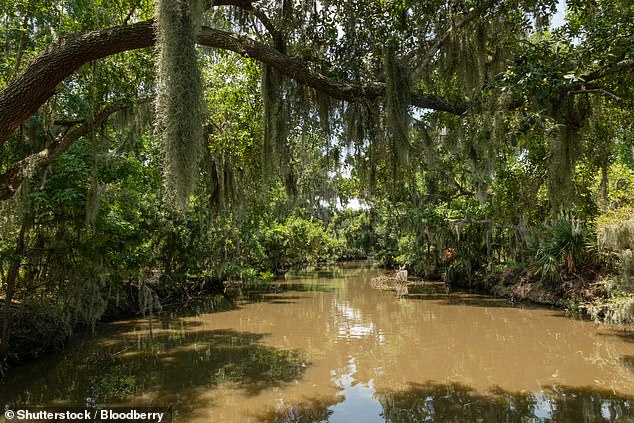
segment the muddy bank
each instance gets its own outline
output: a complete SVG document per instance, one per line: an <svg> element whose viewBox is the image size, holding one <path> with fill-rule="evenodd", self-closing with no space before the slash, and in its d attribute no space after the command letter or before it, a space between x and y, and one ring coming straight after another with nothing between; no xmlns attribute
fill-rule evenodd
<svg viewBox="0 0 634 423"><path fill-rule="evenodd" d="M596 277L590 278L586 275L572 275L564 279L551 282L543 280L533 272L523 268L511 268L501 272L490 274L480 280L479 286L493 295L508 298L515 301L528 301L539 304L564 307L569 307L576 303L580 304L606 298L608 293Z"/></svg>
<svg viewBox="0 0 634 423"><path fill-rule="evenodd" d="M529 303L560 308L584 315L590 315L590 308L594 313L593 318L602 318L604 313L600 309L607 306L609 300L607 291L597 274L589 275L567 275L565 279L549 282L543 280L533 272L525 268L516 267L476 277L462 283L453 283L436 281L405 274L400 271L391 272L381 277L373 278L371 285L374 289L394 291L398 296L404 296L423 287L449 291L467 291L507 299L514 303Z"/></svg>
<svg viewBox="0 0 634 423"><path fill-rule="evenodd" d="M628 317L615 318L615 313L619 313L623 306L610 297L605 281L609 275L602 274L591 271L577 274L568 274L555 281L544 280L534 272L526 268L516 267L496 272L477 278L464 286L457 286L457 288L465 288L507 299L513 302L522 302L562 308L583 317L589 317L597 321L605 321L611 323L632 323Z"/></svg>

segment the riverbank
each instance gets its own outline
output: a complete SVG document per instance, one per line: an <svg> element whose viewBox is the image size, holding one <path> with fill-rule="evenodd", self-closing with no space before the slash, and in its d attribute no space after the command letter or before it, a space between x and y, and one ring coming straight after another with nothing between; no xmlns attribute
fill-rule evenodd
<svg viewBox="0 0 634 423"><path fill-rule="evenodd" d="M418 287L434 285L436 289L440 289L438 284L444 284L446 290L467 291L507 299L512 303L526 303L563 309L571 313L571 317L577 316L591 319L598 322L622 324L633 324L630 316L634 314L628 311L628 307L634 307L634 296L623 294L617 298L611 297L607 284L610 279L607 275L589 271L577 274L563 275L561 280L547 282L525 267L512 267L504 270L473 277L469 280L461 282L432 282L427 278L408 275L406 271L396 271L372 280L371 284L374 289L394 291L398 297L405 297Z"/></svg>
<svg viewBox="0 0 634 423"><path fill-rule="evenodd" d="M91 325L69 319L59 304L34 304L13 302L11 309L11 317L9 321L9 350L5 357L0 360L0 380L8 370L36 361L64 348L66 344L73 336L92 331L97 326L124 319L138 318L144 314L140 309L138 297L131 291L129 296L116 302L109 303L102 315ZM217 280L211 280L206 283L200 284L195 291L180 290L171 292L163 292L160 298L160 306L154 309L153 313L176 311L215 301L218 296L225 298L223 282ZM0 314L0 328L4 323L3 316Z"/></svg>
<svg viewBox="0 0 634 423"><path fill-rule="evenodd" d="M494 296L507 298L513 301L526 301L537 304L573 309L577 309L580 304L594 301L599 298L605 298L607 293L598 281L585 278L580 276L553 283L541 280L538 276L525 268L509 268L504 271L489 274L479 281L479 287Z"/></svg>
<svg viewBox="0 0 634 423"><path fill-rule="evenodd" d="M553 281L546 281L534 272L524 267L513 267L497 272L493 272L476 279L465 286L469 288L498 297L509 299L512 302L526 302L565 309L570 312L600 322L622 324L629 324L634 323L631 318L634 313L629 312L628 308L634 306L634 295L623 294L616 298L612 296L608 287L610 275L589 271L572 274L563 275L561 280Z"/></svg>

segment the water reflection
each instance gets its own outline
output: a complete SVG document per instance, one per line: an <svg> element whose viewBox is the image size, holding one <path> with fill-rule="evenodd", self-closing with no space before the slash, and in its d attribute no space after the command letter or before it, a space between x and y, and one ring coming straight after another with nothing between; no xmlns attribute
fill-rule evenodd
<svg viewBox="0 0 634 423"><path fill-rule="evenodd" d="M423 422L566 422L576 423L607 422L634 422L634 408L630 397L616 395L611 392L580 388L556 387L532 393L513 393L497 390L493 395L480 395L470 388L459 384L430 384L416 384L405 391L373 393L372 386L355 385L344 386L345 401L333 404L315 402L267 413L260 416L261 421L276 423L315 422L381 422L400 423Z"/></svg>
<svg viewBox="0 0 634 423"><path fill-rule="evenodd" d="M373 378L366 383L356 380L357 367L355 359L351 359L348 364L346 370L343 374L333 378L333 382L341 389L337 395L342 401L332 406L328 407L329 413L328 421L332 423L357 421L362 422L370 422L374 421L381 411L380 404L374 400L375 389ZM335 376L336 372L331 372Z"/></svg>
<svg viewBox="0 0 634 423"><path fill-rule="evenodd" d="M544 422L548 421L563 422L608 422L625 421L634 418L634 411L629 398L616 395L610 392L579 388L575 389L564 387L547 388L534 393L512 393L497 389L495 395L485 396L476 393L468 387L459 384L443 385L426 384L414 386L403 392L382 393L377 396L383 407L385 421L394 422L430 421L447 422L515 422Z"/></svg>
<svg viewBox="0 0 634 423"><path fill-rule="evenodd" d="M339 318L337 324L338 328L337 333L337 338L344 341L362 338L362 337L374 335L376 331L375 325L370 321L364 321L363 315L361 311L352 307L344 303L344 304L334 301L334 308L339 314Z"/></svg>
<svg viewBox="0 0 634 423"><path fill-rule="evenodd" d="M194 330L197 324L190 322L174 321L153 333L150 337L145 329L138 327L129 332L112 331L107 339L85 349L78 348L52 362L44 375L33 383L23 387L19 375L7 380L16 395L0 391L7 407L53 405L82 406L86 404L97 406L140 403L135 398L144 398L143 403L158 401L162 406L191 404L201 392L223 384L232 384L239 387L246 395L254 396L263 390L299 379L309 364L299 351L277 349L260 344L264 335L230 330Z"/></svg>
<svg viewBox="0 0 634 423"><path fill-rule="evenodd" d="M230 303L224 299L198 305L179 315L163 315L150 334L146 319L103 326L96 337L78 337L61 353L35 364L14 370L0 385L0 405L83 405L88 401L104 405L173 405L177 422L278 422L535 421L634 421L634 338L631 332L565 318L559 311L540 308L517 308L505 301L468 293L449 293L442 284L430 284L411 289L406 297L372 289L368 282L381 271L360 267L335 267L291 275L264 292L247 292Z"/></svg>

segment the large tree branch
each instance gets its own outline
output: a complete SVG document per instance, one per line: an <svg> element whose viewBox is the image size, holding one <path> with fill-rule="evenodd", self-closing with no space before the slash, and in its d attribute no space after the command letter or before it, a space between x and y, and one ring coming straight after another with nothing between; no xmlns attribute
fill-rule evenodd
<svg viewBox="0 0 634 423"><path fill-rule="evenodd" d="M85 64L91 61L125 51L151 46L154 42L153 21L147 21L136 24L119 26L103 30L92 31L67 37L49 45L46 49L32 60L24 70L9 82L0 92L0 149L3 145L8 136L54 94L57 85Z"/></svg>
<svg viewBox="0 0 634 423"><path fill-rule="evenodd" d="M624 100L612 92L606 89L602 88L592 88L584 87L578 90L574 90L569 92L571 95L582 94L598 94L602 96L608 97L617 102L621 102Z"/></svg>
<svg viewBox="0 0 634 423"><path fill-rule="evenodd" d="M634 59L626 59L613 64L609 65L599 69L580 74L579 77L582 80L576 85L580 85L606 77L622 71L634 69Z"/></svg>
<svg viewBox="0 0 634 423"><path fill-rule="evenodd" d="M233 51L245 57L250 57L270 65L285 75L304 85L311 87L336 99L352 102L362 98L371 99L384 96L387 88L384 82L372 82L364 84L355 83L348 81L336 81L326 77L320 73L311 69L301 62L285 55L273 48L257 42L247 37L209 28L204 28L199 37L200 44L218 47ZM451 113L459 115L464 113L467 109L467 105L460 102L455 102L436 95L415 91L410 94L412 105Z"/></svg>
<svg viewBox="0 0 634 423"><path fill-rule="evenodd" d="M253 4L256 0L206 0L206 4L207 8L219 6L233 6L241 8L245 10L250 11L254 7Z"/></svg>
<svg viewBox="0 0 634 423"><path fill-rule="evenodd" d="M576 81L572 85L568 93L572 95L585 94L598 94L610 98L615 101L621 103L623 99L610 90L600 85L598 81L609 76L610 76L627 71L630 72L634 67L634 59L625 59L618 62L610 64L598 69L579 74Z"/></svg>
<svg viewBox="0 0 634 423"><path fill-rule="evenodd" d="M39 152L30 155L14 164L10 169L0 176L0 200L6 200L13 197L23 182L32 171L41 169L49 165L63 153L81 137L87 135L103 124L110 116L118 111L132 106L131 102L118 102L107 107L90 120L83 121L80 125L61 134L55 139L49 147ZM140 100L141 102L149 101L149 98Z"/></svg>
<svg viewBox="0 0 634 423"><path fill-rule="evenodd" d="M269 33L273 39L274 45L277 49L283 52L284 50L284 38L282 34L273 24L265 13L261 9L253 7L252 10L253 15L259 20Z"/></svg>
<svg viewBox="0 0 634 423"><path fill-rule="evenodd" d="M126 25L69 36L49 45L46 49L32 60L27 67L0 91L0 149L11 133L53 95L58 84L85 64L100 58L127 51L151 46L155 44L154 24L151 20L130 25ZM379 82L360 84L347 81L335 81L272 48L247 37L224 31L204 27L197 40L202 45L229 50L272 66L288 77L340 100L351 101L361 98L375 98L385 95L385 84ZM431 94L415 92L411 95L413 105L460 115L466 111L467 107L464 103L456 102Z"/></svg>

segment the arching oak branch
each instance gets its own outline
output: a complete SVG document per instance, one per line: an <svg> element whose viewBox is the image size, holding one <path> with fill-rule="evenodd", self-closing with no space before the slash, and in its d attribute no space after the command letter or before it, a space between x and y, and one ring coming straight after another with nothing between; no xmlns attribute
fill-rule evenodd
<svg viewBox="0 0 634 423"><path fill-rule="evenodd" d="M57 85L85 64L91 61L125 51L151 46L154 42L154 35L153 24L150 20L139 24L119 26L103 30L93 31L66 37L50 45L30 62L27 67L0 91L0 149L12 132L30 116L37 111L40 106L55 93Z"/></svg>
<svg viewBox="0 0 634 423"><path fill-rule="evenodd" d="M155 42L154 21L148 21L72 35L53 43L31 61L25 69L0 91L0 149L13 131L53 95L58 84L85 64L97 59L126 51L153 46ZM372 82L361 84L348 81L335 81L271 47L248 38L230 32L204 27L199 36L198 42L203 45L232 51L270 65L296 81L341 100L352 101L362 98L377 98L385 95L385 84L381 82ZM415 91L410 94L412 105L459 115L467 111L468 105L459 101L453 101L437 95ZM602 78L616 72L625 71L633 67L633 61L629 59L610 66L580 75L586 82ZM246 8L250 2L243 0L214 1L214 5L238 3Z"/></svg>
<svg viewBox="0 0 634 423"><path fill-rule="evenodd" d="M129 25L120 26L73 35L51 44L30 62L28 66L5 87L0 92L0 149L12 132L40 107L43 103L53 95L58 84L85 64L100 58L127 51L151 46L155 44L154 24L151 20ZM273 48L246 37L220 30L204 27L199 36L199 43L206 46L233 51L246 57L250 57L272 66L290 78L340 100L351 101L361 98L375 98L385 95L385 84L379 82L360 84L344 81L335 81L309 68L302 63L281 53ZM413 105L460 115L468 109L464 103L450 101L442 97L427 93L415 92L411 96Z"/></svg>

